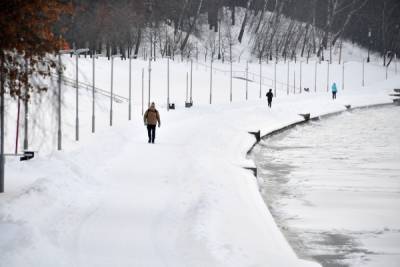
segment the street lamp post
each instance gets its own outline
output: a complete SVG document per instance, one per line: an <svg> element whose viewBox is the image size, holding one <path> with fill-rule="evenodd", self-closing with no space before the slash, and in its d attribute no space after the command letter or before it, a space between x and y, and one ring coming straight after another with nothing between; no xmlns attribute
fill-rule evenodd
<svg viewBox="0 0 400 267"><path fill-rule="evenodd" d="M318 91L317 90L317 68L318 62L316 59L315 66L314 81L314 92Z"/></svg>
<svg viewBox="0 0 400 267"><path fill-rule="evenodd" d="M76 57L76 126L76 130L75 137L76 141L79 141L79 84L78 71L79 65L78 67L79 58L79 54L89 51L90 50L86 48L84 49L80 49L74 50L74 53Z"/></svg>
<svg viewBox="0 0 400 267"><path fill-rule="evenodd" d="M141 83L142 87L142 116L144 112L144 68L142 68L142 85Z"/></svg>
<svg viewBox="0 0 400 267"><path fill-rule="evenodd" d="M222 20L218 19L218 36L219 34L218 41L218 60L222 59L221 58L221 29L220 31L221 25L221 21Z"/></svg>
<svg viewBox="0 0 400 267"><path fill-rule="evenodd" d="M26 88L25 94L24 109L24 140L23 144L24 150L27 150L28 148L28 87L24 87ZM28 81L29 62L28 58L25 62L25 65L26 77Z"/></svg>
<svg viewBox="0 0 400 267"><path fill-rule="evenodd" d="M187 71L186 76L186 102L184 103L188 103L189 99L189 92L188 77L189 75Z"/></svg>
<svg viewBox="0 0 400 267"><path fill-rule="evenodd" d="M343 60L342 67L342 90L344 90L344 86L345 80L344 82L345 76L345 63Z"/></svg>
<svg viewBox="0 0 400 267"><path fill-rule="evenodd" d="M103 55L101 54L93 54L92 57L92 133L95 133L95 60L97 57Z"/></svg>
<svg viewBox="0 0 400 267"><path fill-rule="evenodd" d="M330 64L328 60L327 65L327 85L326 89L327 87L327 92L329 92L329 88L330 78L329 76L330 72L329 68Z"/></svg>
<svg viewBox="0 0 400 267"><path fill-rule="evenodd" d="M58 114L58 118L57 145L58 150L61 150L62 148L62 137L61 108L61 93L62 73L62 66L61 55L64 54L68 54L75 51L76 50L60 50L58 53L58 65L59 63L58 70Z"/></svg>
<svg viewBox="0 0 400 267"><path fill-rule="evenodd" d="M290 68L289 61L288 59L287 66L287 95L289 95L289 91L290 89L289 84L290 80L289 76L290 74L289 72Z"/></svg>
<svg viewBox="0 0 400 267"><path fill-rule="evenodd" d="M246 87L245 94L245 99L248 100L248 71L249 69L248 64L248 60L246 63L246 76L245 89Z"/></svg>
<svg viewBox="0 0 400 267"><path fill-rule="evenodd" d="M57 149L60 150L62 149L62 143L61 116L61 77L62 73L61 60L61 56L59 52L58 57L58 65L59 63L58 70L58 124Z"/></svg>
<svg viewBox="0 0 400 267"><path fill-rule="evenodd" d="M362 62L362 87L366 86L365 85L365 62L363 57ZM367 61L368 63L368 58Z"/></svg>
<svg viewBox="0 0 400 267"><path fill-rule="evenodd" d="M167 111L169 111L170 101L170 73L169 64L170 56L168 56L167 59Z"/></svg>
<svg viewBox="0 0 400 267"><path fill-rule="evenodd" d="M211 55L210 70L210 90L209 99L209 103L212 104L212 80L213 76L212 78L213 62L213 52Z"/></svg>
<svg viewBox="0 0 400 267"><path fill-rule="evenodd" d="M230 56L230 102L232 102L232 93L233 79L232 81L233 77L232 62L232 56Z"/></svg>
<svg viewBox="0 0 400 267"><path fill-rule="evenodd" d="M299 77L300 75L299 80L300 93L302 93L302 61L300 61L300 70Z"/></svg>
<svg viewBox="0 0 400 267"><path fill-rule="evenodd" d="M261 100L262 94L262 63L260 59L260 64L259 66L260 70L260 74L259 89L259 97Z"/></svg>
<svg viewBox="0 0 400 267"><path fill-rule="evenodd" d="M110 126L114 125L113 124L113 70L114 58L117 57L121 56L120 54L116 54L111 56L111 80L110 97Z"/></svg>
<svg viewBox="0 0 400 267"><path fill-rule="evenodd" d="M149 59L148 72L148 107L150 107L151 95L151 69L152 71L151 66L151 60L153 59L150 55Z"/></svg>
<svg viewBox="0 0 400 267"><path fill-rule="evenodd" d="M192 95L193 91L193 86L192 82L193 78L193 60L191 59L190 75L190 103L193 104L193 99Z"/></svg>
<svg viewBox="0 0 400 267"><path fill-rule="evenodd" d="M5 160L4 149L5 145L4 144L5 140L4 136L5 116L5 106L4 108L5 102L4 100L5 96L5 89L4 80L5 82L4 73L4 55L0 60L0 114L0 193L4 193L4 187L5 165Z"/></svg>
<svg viewBox="0 0 400 267"><path fill-rule="evenodd" d="M275 59L274 66L274 95L276 98L277 94L277 85L276 81L277 77L277 62Z"/></svg>
<svg viewBox="0 0 400 267"><path fill-rule="evenodd" d="M133 56L129 55L129 99L128 116L128 120L131 120L132 101L132 76L131 78L132 74L132 57Z"/></svg>

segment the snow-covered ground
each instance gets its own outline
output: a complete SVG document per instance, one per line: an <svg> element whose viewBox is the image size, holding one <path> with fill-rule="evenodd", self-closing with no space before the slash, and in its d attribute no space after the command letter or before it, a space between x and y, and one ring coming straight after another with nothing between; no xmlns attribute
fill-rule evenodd
<svg viewBox="0 0 400 267"><path fill-rule="evenodd" d="M379 66L371 65L366 68L366 87L361 87L361 63L346 62L345 89L338 92L338 99L334 102L326 91L327 78L326 63L318 65L317 92L313 92L315 63L303 64L303 87L309 87L311 92L299 94L299 90L286 96L287 65L280 62L277 67L278 93L271 110L266 107L265 99L259 99L259 84L256 77L248 76L253 81L248 84L249 100L245 101L245 82L235 78L233 88L233 103L229 103L229 73L218 71L213 72L213 104L209 105L209 67L194 63L193 84L193 108L185 109L186 74L189 70L190 63L171 62L171 102L176 103L177 109L166 112L166 59L152 64L152 83L151 100L155 101L161 113L161 128L157 129L156 145L147 144L147 137L141 114L141 68L147 68L148 61L133 61L133 118L129 122L127 103L114 103L114 126L108 127L109 98L98 95L96 105L97 117L96 134L91 133L91 93L80 89L80 142L74 142L75 97L73 88L63 86L63 152L56 151L56 121L55 108L50 104L55 96L52 90L40 100L30 115L33 122L30 131L36 135L30 141L32 150L40 150L36 159L20 163L17 158L7 157L5 193L0 195L0 266L318 266L318 264L299 259L281 233L259 193L256 179L244 167L254 166L253 162L246 158L246 153L255 140L247 131L261 130L262 134L299 120L298 114L308 112L315 115L342 110L347 103L355 106L391 102L389 95L394 87L400 87L400 77L390 70L389 79L385 81L385 70ZM114 74L114 89L117 94L128 96L128 62L115 59ZM106 90L110 89L110 62L100 58L97 63L96 86ZM15 123L14 104L7 105L8 116L7 150L13 149ZM91 59L79 60L81 81L91 81ZM262 96L271 85L265 81L274 77L274 66L270 64L262 67L265 84L262 88ZM341 90L342 65L331 65L329 82L336 80ZM64 56L67 77L74 78L74 59ZM259 73L259 64L249 65L250 72ZM215 68L229 70L229 65L214 63ZM145 104L147 100L148 76L145 72ZM235 70L245 70L244 62L234 65Z"/></svg>

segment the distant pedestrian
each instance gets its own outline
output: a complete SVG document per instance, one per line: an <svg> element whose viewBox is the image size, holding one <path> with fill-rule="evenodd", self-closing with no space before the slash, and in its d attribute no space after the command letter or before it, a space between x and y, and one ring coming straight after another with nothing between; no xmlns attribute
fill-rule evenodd
<svg viewBox="0 0 400 267"><path fill-rule="evenodd" d="M335 81L332 85L332 89L331 87L332 93L332 98L335 99L336 99L337 89L337 87Z"/></svg>
<svg viewBox="0 0 400 267"><path fill-rule="evenodd" d="M156 126L158 122L158 128L161 125L159 112L156 110L154 101L152 102L150 107L147 110L144 115L144 123L146 127L147 125L148 135L148 143L154 143L156 132Z"/></svg>
<svg viewBox="0 0 400 267"><path fill-rule="evenodd" d="M272 90L273 89L269 89L269 91L266 95L267 97L268 105L271 109L273 95Z"/></svg>

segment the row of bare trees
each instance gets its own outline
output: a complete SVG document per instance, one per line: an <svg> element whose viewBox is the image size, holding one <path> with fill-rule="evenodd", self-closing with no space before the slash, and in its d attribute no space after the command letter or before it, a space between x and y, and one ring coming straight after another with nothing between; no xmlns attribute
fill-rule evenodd
<svg viewBox="0 0 400 267"><path fill-rule="evenodd" d="M200 49L203 55L216 53L221 60L235 44L242 43L244 39L252 45L252 52L260 59L308 57L316 55L323 59L333 60L332 51L341 48L343 39L351 40L380 53L384 58L384 64L391 63L385 57L393 58L394 54L399 52L400 1L394 0L275 0L170 0L166 1L152 0L76 0L74 15L63 18L69 29L64 36L73 47L88 47L98 52L103 51L108 55L119 53L125 58L132 55L134 57L142 56L155 58L159 55L164 56L198 56ZM215 41L218 52L214 51Z"/></svg>
<svg viewBox="0 0 400 267"><path fill-rule="evenodd" d="M394 55L400 51L399 29L400 19L400 2L388 0L379 1L365 0L299 0L295 1L287 0L264 0L264 7L259 11L255 11L254 21L247 23L254 26L249 28L255 35L255 40L252 52L260 59L267 56L271 59L273 57L296 58L296 56L307 57L314 54L323 59L333 60L332 52L335 48L339 50L339 62L341 58L342 43L344 39L356 42L372 50L379 52L383 57L383 64L389 64ZM246 7L246 14L242 25L241 32L246 22L247 12ZM256 0L248 0L248 4ZM328 55L324 55L324 51L328 51ZM265 9L272 11L265 13ZM386 60L387 55L391 60Z"/></svg>

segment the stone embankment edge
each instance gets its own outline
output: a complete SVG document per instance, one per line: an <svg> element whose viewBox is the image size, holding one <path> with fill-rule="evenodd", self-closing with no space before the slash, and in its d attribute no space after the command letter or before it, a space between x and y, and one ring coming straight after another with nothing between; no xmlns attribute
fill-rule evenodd
<svg viewBox="0 0 400 267"><path fill-rule="evenodd" d="M345 112L350 112L355 110L359 110L373 108L377 108L381 107L394 105L394 103L392 102L388 102L384 103L381 103L369 105L359 106L341 110L316 116L311 116L309 120L301 120L290 124L272 131L267 133L266 134L261 136L260 140L256 141L247 152L246 155L248 156L252 153L253 149L257 146L260 141L267 139L275 135L282 133L295 127L301 125L309 123L312 121L316 121L339 115Z"/></svg>

